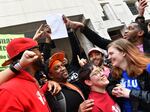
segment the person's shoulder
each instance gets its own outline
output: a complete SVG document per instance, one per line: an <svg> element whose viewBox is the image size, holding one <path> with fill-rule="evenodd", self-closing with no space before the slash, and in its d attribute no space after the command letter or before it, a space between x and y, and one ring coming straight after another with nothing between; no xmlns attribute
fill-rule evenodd
<svg viewBox="0 0 150 112"><path fill-rule="evenodd" d="M14 90L14 92L17 91L22 84L23 86L23 82L21 85L21 81L17 81L19 80L17 78L13 78L8 81L2 84L0 87L1 90L5 90L12 91L13 92Z"/></svg>
<svg viewBox="0 0 150 112"><path fill-rule="evenodd" d="M150 62L149 64L147 64L146 70L150 75Z"/></svg>
<svg viewBox="0 0 150 112"><path fill-rule="evenodd" d="M1 95L4 96L8 96L6 97L15 96L17 97L18 91L19 91L17 86L18 84L14 82L15 83L11 83L14 81L12 80L10 80L4 83L0 86L0 97Z"/></svg>

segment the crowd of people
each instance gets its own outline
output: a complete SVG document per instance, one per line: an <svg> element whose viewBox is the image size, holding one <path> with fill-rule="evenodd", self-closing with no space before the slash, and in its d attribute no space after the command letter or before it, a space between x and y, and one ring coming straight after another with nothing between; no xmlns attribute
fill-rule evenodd
<svg viewBox="0 0 150 112"><path fill-rule="evenodd" d="M138 5L139 16L126 29L122 38L115 40L109 40L102 37L92 30L87 26L80 22L73 21L64 16L62 17L67 29L72 52L72 58L69 63L66 54L67 51L58 50L51 55L51 44L54 43L51 39L51 28L47 25L41 25L32 39L25 37L13 39L7 46L6 49L10 60L5 61L2 66L10 65L8 68L0 72L0 111L3 112L149 112L150 110L150 54L149 24L146 23L143 14L148 2L145 0L139 0L139 7ZM83 49L80 45L75 33L78 29L90 41L97 46L90 49L87 56ZM45 39L45 43L38 43L41 37ZM107 50L107 57L102 49ZM107 62L103 61L107 59Z"/></svg>

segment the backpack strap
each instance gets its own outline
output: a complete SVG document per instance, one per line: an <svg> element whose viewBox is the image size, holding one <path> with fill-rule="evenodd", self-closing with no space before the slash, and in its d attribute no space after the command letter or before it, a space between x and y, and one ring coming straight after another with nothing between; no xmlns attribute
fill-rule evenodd
<svg viewBox="0 0 150 112"><path fill-rule="evenodd" d="M56 95L54 97L57 102L58 106L58 110L61 112L66 112L66 100L64 95L63 92L61 92Z"/></svg>
<svg viewBox="0 0 150 112"><path fill-rule="evenodd" d="M64 95L62 91L61 91L57 94L55 96L51 95L52 94L48 91L46 91L45 96L48 103L49 107L51 107L52 112L67 112L66 109L66 100Z"/></svg>

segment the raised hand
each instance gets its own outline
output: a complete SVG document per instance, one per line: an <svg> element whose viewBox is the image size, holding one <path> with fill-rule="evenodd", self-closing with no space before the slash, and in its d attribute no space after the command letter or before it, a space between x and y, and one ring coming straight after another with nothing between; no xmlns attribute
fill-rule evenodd
<svg viewBox="0 0 150 112"><path fill-rule="evenodd" d="M37 40L42 37L46 37L46 43L50 43L51 39L51 27L50 29L49 25L45 24L45 25L42 24L37 30L33 38L33 40Z"/></svg>
<svg viewBox="0 0 150 112"><path fill-rule="evenodd" d="M87 60L82 58L81 60L80 58L77 54L77 58L80 66L83 67L87 62Z"/></svg>
<svg viewBox="0 0 150 112"><path fill-rule="evenodd" d="M137 8L140 16L143 16L145 11L145 9L148 5L147 6L147 1L145 0L139 0L138 7Z"/></svg>
<svg viewBox="0 0 150 112"><path fill-rule="evenodd" d="M43 24L41 24L39 28L37 30L34 36L33 35L33 40L36 40L41 37L44 32L43 29Z"/></svg>
<svg viewBox="0 0 150 112"><path fill-rule="evenodd" d="M69 27L76 30L77 29L85 26L84 25L84 24L80 22L72 21L68 18L65 16L63 16L63 20L67 27Z"/></svg>
<svg viewBox="0 0 150 112"><path fill-rule="evenodd" d="M28 66L29 65L39 57L36 55L37 54L32 51L26 50L23 54L19 62L22 68L24 68Z"/></svg>

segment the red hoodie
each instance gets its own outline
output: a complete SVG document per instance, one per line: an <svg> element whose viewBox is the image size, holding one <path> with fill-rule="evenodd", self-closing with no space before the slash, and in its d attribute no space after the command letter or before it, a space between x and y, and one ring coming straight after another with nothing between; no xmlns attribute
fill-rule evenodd
<svg viewBox="0 0 150 112"><path fill-rule="evenodd" d="M0 86L0 112L51 112L48 106L42 90L41 91L36 83L35 79L28 73L24 71L21 71L18 75L7 82L5 83Z"/></svg>

